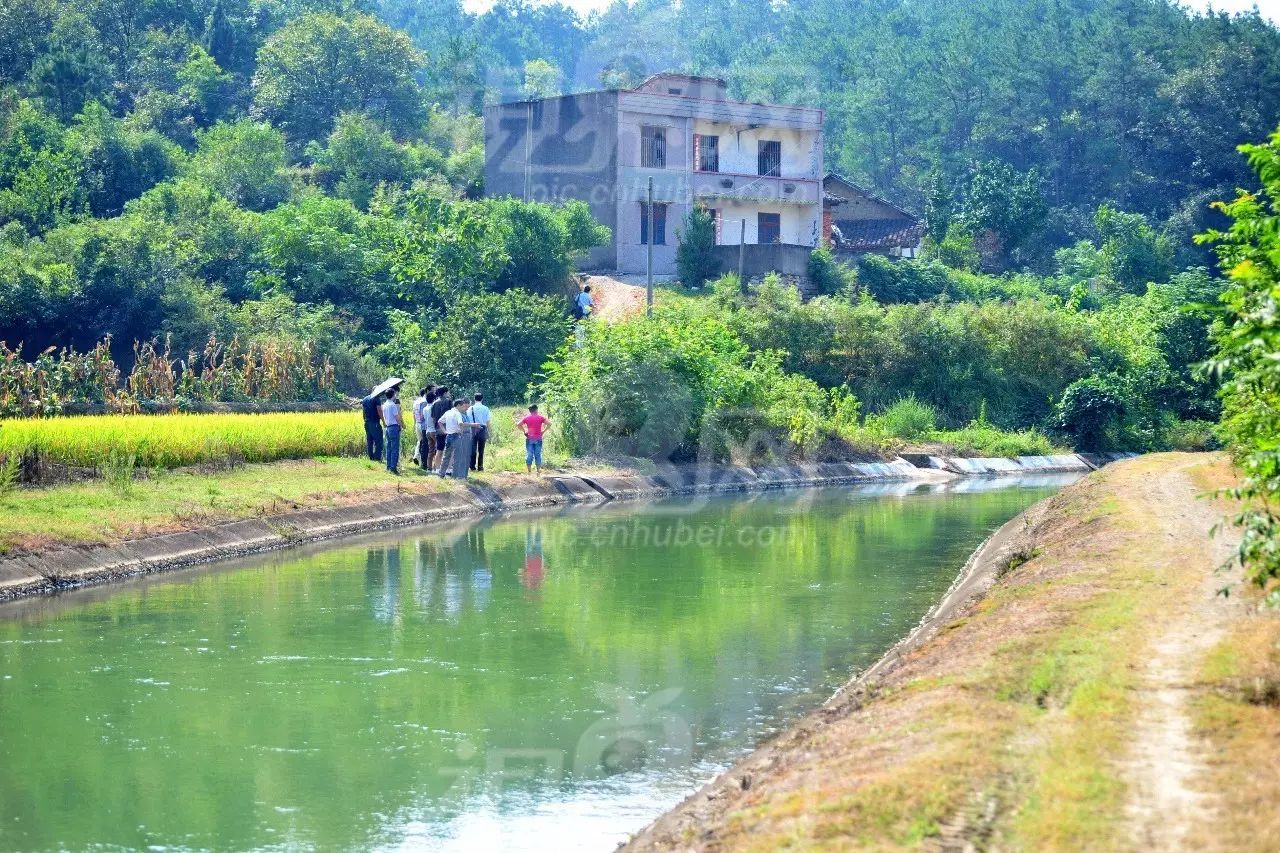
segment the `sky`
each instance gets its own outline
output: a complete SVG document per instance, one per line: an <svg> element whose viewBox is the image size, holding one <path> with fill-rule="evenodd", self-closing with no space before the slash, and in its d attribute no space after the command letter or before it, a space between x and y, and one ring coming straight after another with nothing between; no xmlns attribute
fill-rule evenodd
<svg viewBox="0 0 1280 853"><path fill-rule="evenodd" d="M1218 11L1247 11L1256 4L1263 15L1272 21L1280 24L1280 0L1210 0L1192 0L1183 4L1194 9L1204 9L1211 5ZM612 0L560 0L582 15L606 7ZM484 12L493 5L494 0L463 0L463 7L470 12Z"/></svg>

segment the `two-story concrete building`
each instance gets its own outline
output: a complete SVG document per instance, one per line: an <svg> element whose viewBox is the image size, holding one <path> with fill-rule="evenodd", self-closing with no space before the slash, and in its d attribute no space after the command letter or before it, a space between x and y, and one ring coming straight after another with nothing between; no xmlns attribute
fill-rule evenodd
<svg viewBox="0 0 1280 853"><path fill-rule="evenodd" d="M595 251L584 266L643 274L650 237L647 201L650 178L653 185L653 270L661 275L675 273L675 253L682 222L693 204L712 212L719 245L778 244L815 248L822 238L823 112L815 108L730 101L721 79L660 73L632 90L593 92L490 106L485 109L485 194L551 202L578 199L588 202L596 218L613 229L613 243Z"/></svg>

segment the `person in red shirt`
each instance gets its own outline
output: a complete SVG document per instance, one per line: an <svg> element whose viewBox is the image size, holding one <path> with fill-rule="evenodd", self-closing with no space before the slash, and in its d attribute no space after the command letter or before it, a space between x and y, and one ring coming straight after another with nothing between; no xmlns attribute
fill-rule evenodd
<svg viewBox="0 0 1280 853"><path fill-rule="evenodd" d="M524 434L526 439L526 465L527 473L531 473L536 468L539 474L543 463L543 437L549 422L547 418L538 413L538 406L534 404L528 407L528 414L518 422L518 426Z"/></svg>

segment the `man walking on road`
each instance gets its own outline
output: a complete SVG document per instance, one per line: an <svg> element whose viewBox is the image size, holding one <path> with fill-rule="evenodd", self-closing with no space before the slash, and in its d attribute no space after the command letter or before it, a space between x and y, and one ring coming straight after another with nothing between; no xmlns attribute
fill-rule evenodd
<svg viewBox="0 0 1280 853"><path fill-rule="evenodd" d="M483 402L483 395L478 393L474 396L474 402L467 411L467 420L476 425L474 429L470 467L471 471L483 471L485 450L491 418L491 411Z"/></svg>

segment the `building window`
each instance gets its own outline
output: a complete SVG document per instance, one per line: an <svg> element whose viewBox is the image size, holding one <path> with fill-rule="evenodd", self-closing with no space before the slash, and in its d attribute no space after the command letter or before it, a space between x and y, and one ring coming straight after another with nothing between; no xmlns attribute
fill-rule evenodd
<svg viewBox="0 0 1280 853"><path fill-rule="evenodd" d="M694 139L695 149L695 160L698 171L709 172L719 172L718 145L718 136L710 135L695 135Z"/></svg>
<svg viewBox="0 0 1280 853"><path fill-rule="evenodd" d="M762 176L781 176L781 146L780 141L772 140L761 140L758 144L758 174Z"/></svg>
<svg viewBox="0 0 1280 853"><path fill-rule="evenodd" d="M682 90L679 88L668 88L668 94L675 95L682 95Z"/></svg>
<svg viewBox="0 0 1280 853"><path fill-rule="evenodd" d="M662 127L648 126L642 126L641 139L641 166L649 168L666 168L666 129Z"/></svg>
<svg viewBox="0 0 1280 853"><path fill-rule="evenodd" d="M664 203L654 203L653 208L653 215L654 245L665 245L665 229L667 209L668 205ZM649 245L649 226L648 205L641 201L640 206L641 217L640 238L641 245Z"/></svg>
<svg viewBox="0 0 1280 853"><path fill-rule="evenodd" d="M780 213L766 213L758 213L757 234L757 243L762 244L780 243Z"/></svg>

